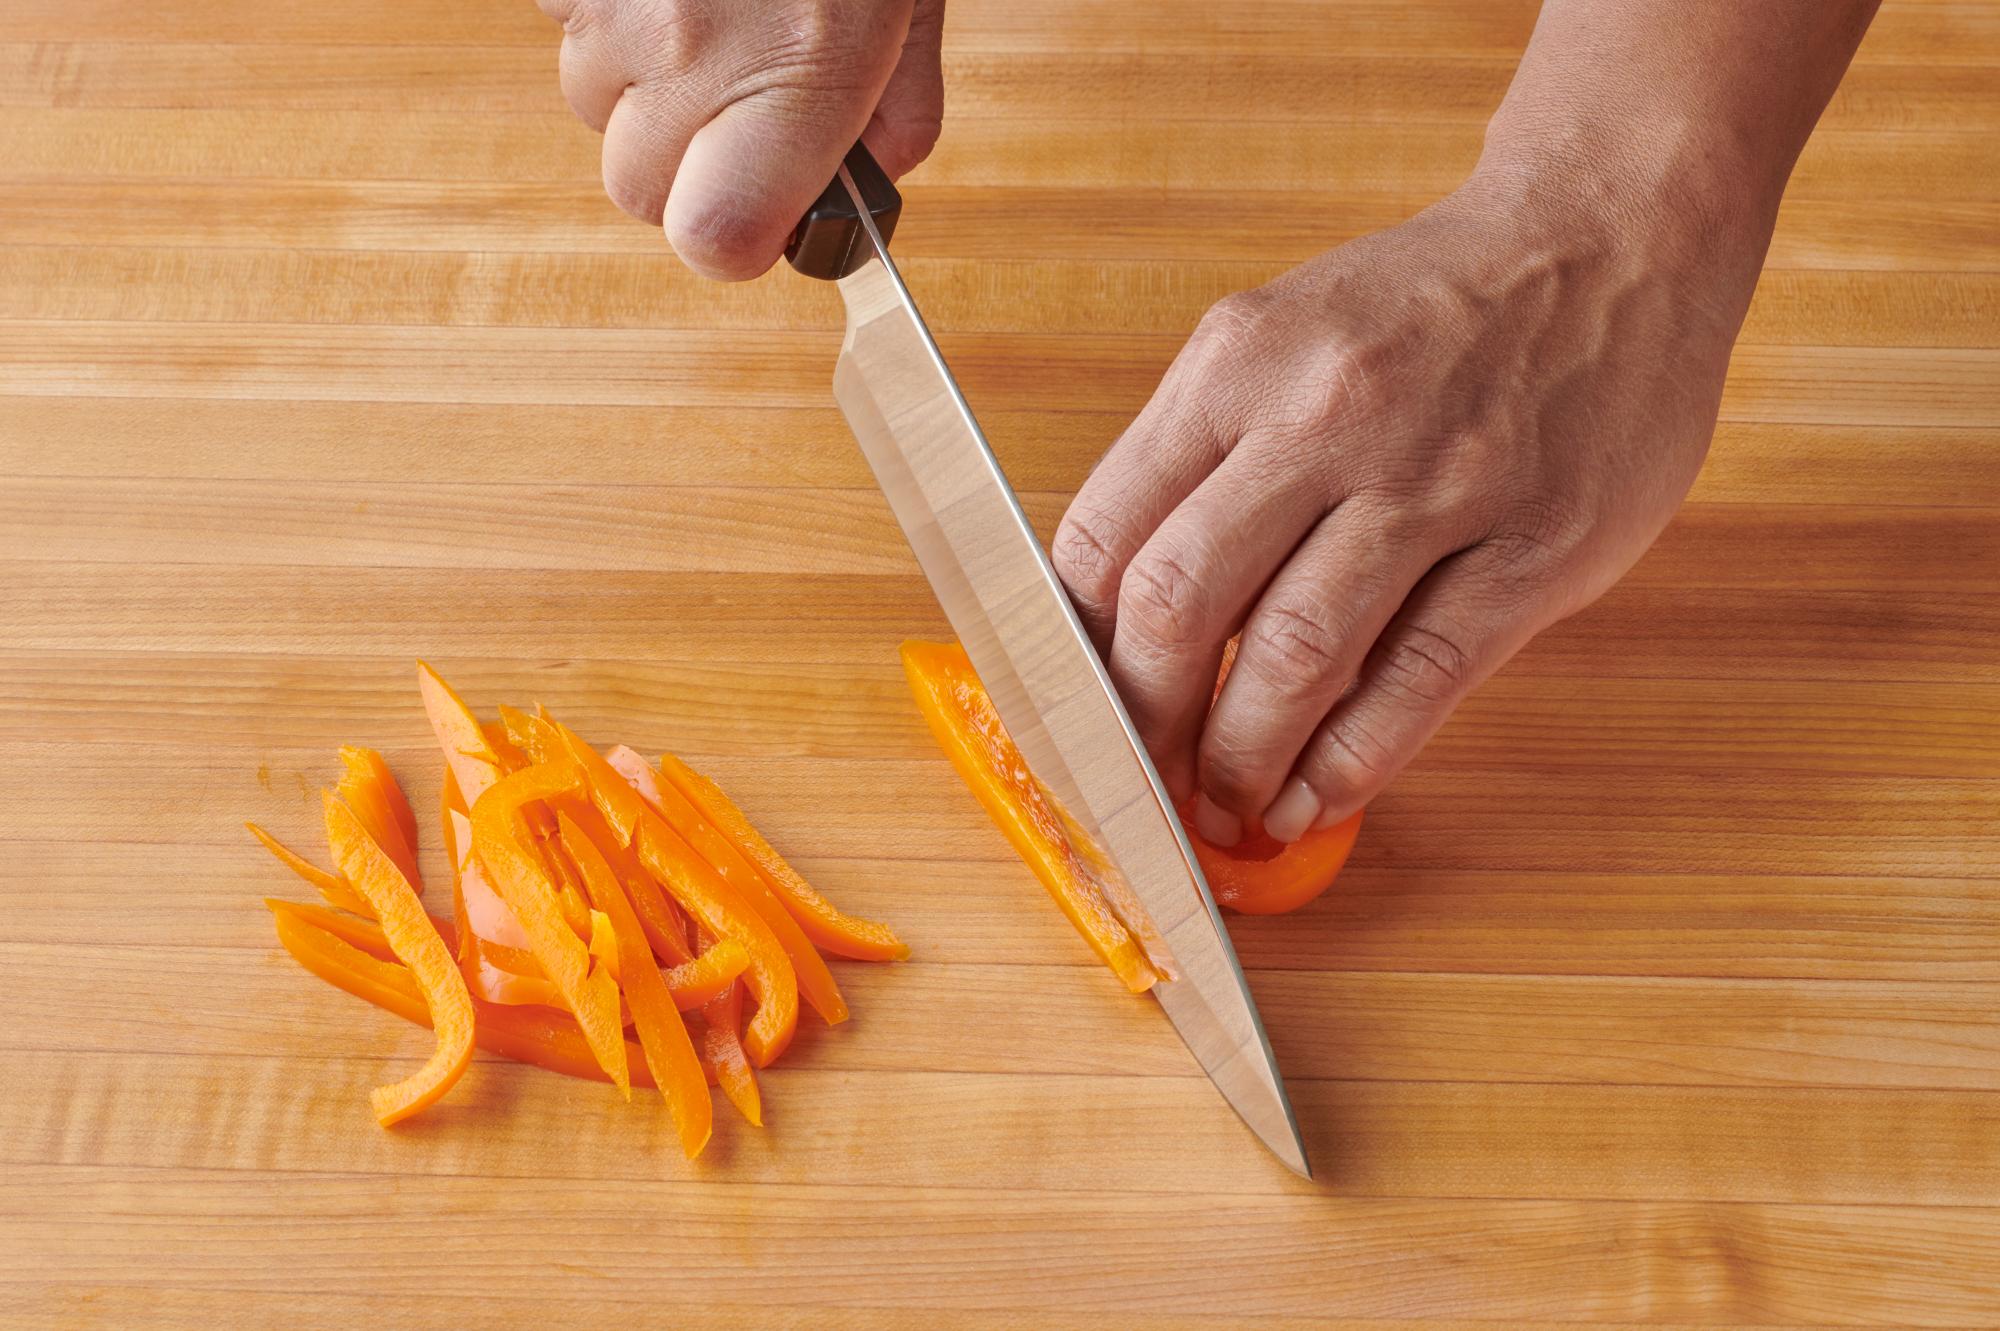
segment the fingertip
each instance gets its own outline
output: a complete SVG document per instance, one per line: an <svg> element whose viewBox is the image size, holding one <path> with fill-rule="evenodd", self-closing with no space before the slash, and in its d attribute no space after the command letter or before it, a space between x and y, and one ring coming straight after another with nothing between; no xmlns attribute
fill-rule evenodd
<svg viewBox="0 0 2000 1331"><path fill-rule="evenodd" d="M1292 778L1262 814L1265 833L1274 839L1288 844L1298 840L1314 827L1322 812L1323 801L1312 785L1300 778Z"/></svg>

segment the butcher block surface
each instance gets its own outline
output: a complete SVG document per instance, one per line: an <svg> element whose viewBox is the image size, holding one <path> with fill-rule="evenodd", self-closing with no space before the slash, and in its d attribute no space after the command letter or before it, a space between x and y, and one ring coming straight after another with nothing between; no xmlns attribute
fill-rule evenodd
<svg viewBox="0 0 2000 1331"><path fill-rule="evenodd" d="M1731 374L1713 454L1682 516L1616 591L1543 637L1474 697L1373 811L1335 890L1295 917L1232 921L1320 1176L1291 1177L1232 1119L1159 1014L1099 967L949 770L905 692L897 644L948 630L830 402L836 293L782 270L735 289L701 283L601 195L596 139L560 101L554 25L523 0L4 0L0 42L0 1325L36 1327L1172 1327L2000 1325L2000 3L1890 0L1799 168ZM951 0L945 139L911 180L896 250L974 406L1043 532L1214 299L1424 206L1464 175L1534 17L1522 0ZM417 1067L431 1036L309 977L278 950L262 896L309 897L242 830L247 817L309 851L341 742L383 749L423 816L434 909L445 872L433 817L440 773L414 688L421 655L482 708L539 700L590 738L676 752L716 777L828 896L903 933L907 964L836 966L856 1016L831 1031L807 1017L752 1130L719 1104L716 1141L684 1164L659 1101L481 1057L436 1110L384 1132L366 1092Z"/></svg>

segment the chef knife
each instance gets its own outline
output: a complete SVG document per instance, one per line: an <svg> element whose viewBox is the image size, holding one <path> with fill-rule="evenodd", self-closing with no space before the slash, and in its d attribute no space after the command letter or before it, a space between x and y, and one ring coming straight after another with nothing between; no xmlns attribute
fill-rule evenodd
<svg viewBox="0 0 2000 1331"><path fill-rule="evenodd" d="M1168 974L1152 991L1202 1068L1245 1123L1285 1165L1310 1178L1309 1162L1285 1088L1235 952L1168 794L1030 524L885 248L901 209L900 195L859 143L795 231L786 256L801 273L838 283L847 313L846 334L833 379L836 399L937 596L1004 724L1037 778L1106 870L1113 896L1141 907L1150 924L1149 954L1164 942Z"/></svg>

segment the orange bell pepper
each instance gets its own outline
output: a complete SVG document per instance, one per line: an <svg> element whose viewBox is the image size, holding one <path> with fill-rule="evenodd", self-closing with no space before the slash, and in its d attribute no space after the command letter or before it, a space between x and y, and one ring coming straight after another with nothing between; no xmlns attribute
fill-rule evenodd
<svg viewBox="0 0 2000 1331"><path fill-rule="evenodd" d="M304 969L332 985L418 1025L429 1027L432 1021L420 987L406 966L372 956L319 926L320 919L295 902L266 901L273 912L281 945ZM513 1060L577 1078L609 1082L578 1026L568 1014L547 1009L494 1007L475 1001L474 1041L477 1047ZM626 1042L633 1063L633 1083L650 1089L650 1080L637 1047Z"/></svg>
<svg viewBox="0 0 2000 1331"><path fill-rule="evenodd" d="M295 903L267 897L264 902L272 911L290 910L313 925L372 956L385 961L395 961L395 955L380 924L376 921L306 903ZM429 915L429 920L444 941L448 951L453 947L455 935L449 923Z"/></svg>
<svg viewBox="0 0 2000 1331"><path fill-rule="evenodd" d="M742 1117L753 1126L762 1127L761 1095L756 1076L738 1034L741 1022L743 984L731 983L718 997L702 1008L705 1024L699 1048L704 1067Z"/></svg>
<svg viewBox="0 0 2000 1331"><path fill-rule="evenodd" d="M1132 992L1146 992L1161 976L1138 937L1113 908L1093 851L1074 842L1070 825L1030 772L960 646L912 641L902 645L902 657L909 682L932 733L967 786L1093 950Z"/></svg>
<svg viewBox="0 0 2000 1331"><path fill-rule="evenodd" d="M255 823L245 822L245 828L283 864L316 888L330 904L343 910L372 919L372 910L342 877L318 868L279 842Z"/></svg>
<svg viewBox="0 0 2000 1331"><path fill-rule="evenodd" d="M519 809L531 801L551 799L575 790L582 775L574 765L553 763L524 769L501 779L476 800L472 812L474 854L523 928L534 957L584 1031L598 1059L614 1083L629 1097L629 1069L625 1059L616 983L602 968L592 969L586 947L564 917L545 866L533 851Z"/></svg>
<svg viewBox="0 0 2000 1331"><path fill-rule="evenodd" d="M645 935L662 965L678 966L693 960L685 918L646 871L635 850L620 843L593 803L572 800L565 803L562 811L569 815L613 868L628 893Z"/></svg>
<svg viewBox="0 0 2000 1331"><path fill-rule="evenodd" d="M1260 833L1229 849L1213 847L1191 831L1191 842L1217 903L1240 913L1262 915L1282 914L1298 909L1321 895L1339 874L1355 842L1364 815L1358 811L1349 818L1330 827L1314 830L1288 846Z"/></svg>
<svg viewBox="0 0 2000 1331"><path fill-rule="evenodd" d="M608 862L573 819L567 813L559 814L559 836L578 866L595 913L607 918L619 954L620 978L647 1065L673 1116L686 1157L692 1159L701 1151L711 1135L713 1111L697 1056L666 981L658 970L633 909Z"/></svg>
<svg viewBox="0 0 2000 1331"><path fill-rule="evenodd" d="M370 836L353 811L330 792L322 794L328 838L343 875L373 910L393 951L420 983L437 1037L437 1047L423 1068L399 1084L375 1089L370 1098L379 1122L386 1127L423 1109L443 1095L460 1078L471 1057L475 1020L469 993L448 948L420 904L412 884Z"/></svg>
<svg viewBox="0 0 2000 1331"><path fill-rule="evenodd" d="M890 961L905 959L910 951L887 925L844 914L816 891L756 830L740 809L714 782L694 770L670 753L661 759L660 776L683 796L755 868L816 948L845 958L870 961Z"/></svg>
<svg viewBox="0 0 2000 1331"><path fill-rule="evenodd" d="M426 662L418 661L419 686L425 711L468 810L503 775L498 754L494 751L480 722L459 696Z"/></svg>
<svg viewBox="0 0 2000 1331"><path fill-rule="evenodd" d="M662 781L637 752L621 745L605 753L606 764L633 787L656 813L716 871L723 881L756 911L777 938L792 963L800 995L831 1026L848 1020L849 1012L830 970L802 929L759 873L724 835L711 825L677 788Z"/></svg>

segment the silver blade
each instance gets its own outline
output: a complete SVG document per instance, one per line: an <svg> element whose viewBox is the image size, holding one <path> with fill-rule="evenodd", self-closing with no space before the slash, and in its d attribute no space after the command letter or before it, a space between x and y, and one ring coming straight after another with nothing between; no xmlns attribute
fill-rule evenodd
<svg viewBox="0 0 2000 1331"><path fill-rule="evenodd" d="M1007 729L1043 786L1115 868L1116 889L1135 896L1170 956L1174 976L1152 991L1210 1079L1249 1127L1290 1169L1310 1178L1304 1144L1253 999L1179 819L1051 565L891 261L845 166L841 172L874 248L873 258L839 283L848 311L847 333L835 375L835 396L949 618Z"/></svg>

